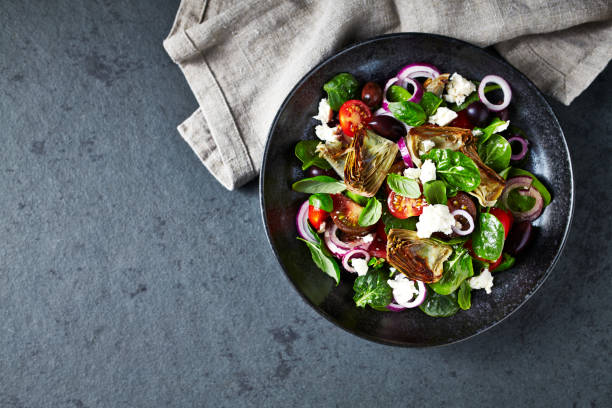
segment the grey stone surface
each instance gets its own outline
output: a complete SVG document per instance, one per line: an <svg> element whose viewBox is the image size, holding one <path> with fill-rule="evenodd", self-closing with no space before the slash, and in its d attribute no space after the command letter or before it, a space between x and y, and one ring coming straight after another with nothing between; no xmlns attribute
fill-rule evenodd
<svg viewBox="0 0 612 408"><path fill-rule="evenodd" d="M551 102L562 124L573 158L577 190L574 224L565 253L549 280L524 308L497 327L464 343L433 349L400 349L371 343L341 331L311 310L285 279L265 239L260 215L256 181L235 192L227 192L209 175L174 129L197 105L179 71L166 56L160 44L172 22L179 1L1 1L0 8L0 230L0 407L263 406L611 406L612 378L609 341L612 335L610 194L612 71L610 67L569 107Z"/></svg>

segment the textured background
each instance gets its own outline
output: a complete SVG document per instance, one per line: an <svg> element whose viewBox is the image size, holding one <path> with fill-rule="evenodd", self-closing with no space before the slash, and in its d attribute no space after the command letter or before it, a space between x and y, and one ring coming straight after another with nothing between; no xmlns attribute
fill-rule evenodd
<svg viewBox="0 0 612 408"><path fill-rule="evenodd" d="M608 68L570 108L551 101L566 134L573 160L576 180L576 214L564 256L537 295L508 320L484 334L461 344L431 349L399 349L367 342L336 328L305 305L282 274L265 239L260 214L256 181L235 192L227 192L209 175L174 129L196 106L187 84L160 47L178 7L178 0L86 1L1 1L0 10L0 231L0 407L254 406L404 406L409 401L418 406L608 406L612 403L610 274L612 229L608 218L612 121L612 68Z"/></svg>

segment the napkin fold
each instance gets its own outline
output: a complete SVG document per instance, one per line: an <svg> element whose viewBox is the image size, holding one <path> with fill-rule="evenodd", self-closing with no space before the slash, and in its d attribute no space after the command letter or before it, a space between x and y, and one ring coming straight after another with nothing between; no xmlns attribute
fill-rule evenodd
<svg viewBox="0 0 612 408"><path fill-rule="evenodd" d="M505 1L499 0L450 1L445 0L292 0L182 0L174 23L164 45L168 54L184 73L200 107L178 127L179 132L207 168L227 189L234 190L258 175L269 128L284 98L301 77L319 62L347 45L381 34L396 32L422 32L440 34L458 38L480 46L494 45L503 57L525 74L543 91L567 104L580 94L606 66L612 56L612 3L607 0L569 0L561 2L546 0Z"/></svg>

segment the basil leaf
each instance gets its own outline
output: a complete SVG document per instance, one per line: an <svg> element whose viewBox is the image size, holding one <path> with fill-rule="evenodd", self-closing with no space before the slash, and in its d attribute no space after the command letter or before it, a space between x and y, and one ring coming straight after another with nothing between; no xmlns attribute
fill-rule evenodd
<svg viewBox="0 0 612 408"><path fill-rule="evenodd" d="M418 221L418 216L411 217L404 219L399 219L395 217L385 208L385 211L383 211L382 219L385 226L385 234L391 229L406 229L416 231L416 224Z"/></svg>
<svg viewBox="0 0 612 408"><path fill-rule="evenodd" d="M324 84L323 89L327 92L328 98L328 102L331 108L335 111L339 110L343 103L352 99L358 99L359 95L359 84L355 77L349 73L340 73L332 78L331 80Z"/></svg>
<svg viewBox="0 0 612 408"><path fill-rule="evenodd" d="M305 140L297 143L295 150L295 154L298 159L302 162L302 170L305 170L311 166L316 166L322 169L330 169L331 165L323 158L318 156L316 152L316 147L320 142L316 140Z"/></svg>
<svg viewBox="0 0 612 408"><path fill-rule="evenodd" d="M312 258L316 265L324 272L331 277L336 281L336 285L338 285L340 280L340 270L338 265L334 258L330 255L322 248L321 243L317 244L304 240L300 238L296 238L299 240L304 241L310 250Z"/></svg>
<svg viewBox="0 0 612 408"><path fill-rule="evenodd" d="M382 268L383 265L384 267L385 259L386 258L379 258L373 257L368 261L367 265L373 268L374 269L378 269Z"/></svg>
<svg viewBox="0 0 612 408"><path fill-rule="evenodd" d="M466 310L470 309L471 305L471 288L467 280L466 280L461 283L459 288L458 295L458 304L461 309Z"/></svg>
<svg viewBox="0 0 612 408"><path fill-rule="evenodd" d="M421 159L430 159L436 163L436 172L438 176L450 186L462 191L469 192L477 188L481 181L479 171L474 161L461 152L455 151L448 149L439 149L435 148L430 151L421 157Z"/></svg>
<svg viewBox="0 0 612 408"><path fill-rule="evenodd" d="M402 102L393 102L388 104L389 109L396 118L402 121L410 126L419 126L425 123L427 116L421 106L413 102L404 101Z"/></svg>
<svg viewBox="0 0 612 408"><path fill-rule="evenodd" d="M366 275L358 277L355 281L353 288L355 293L353 298L357 306L362 308L368 305L374 308L382 308L390 304L393 298L392 289L387 283L388 273L381 270L374 270L368 272Z"/></svg>
<svg viewBox="0 0 612 408"><path fill-rule="evenodd" d="M366 205L368 201L368 197L362 196L349 190L348 189L345 193L346 196L358 204L362 206Z"/></svg>
<svg viewBox="0 0 612 408"><path fill-rule="evenodd" d="M449 295L441 295L432 290L428 290L426 299L419 307L424 313L432 317L448 317L456 314L459 309L459 305L457 303L457 294L453 293Z"/></svg>
<svg viewBox="0 0 612 408"><path fill-rule="evenodd" d="M294 183L292 187L294 191L313 194L316 193L327 193L331 194L340 193L346 189L346 186L341 182L329 176L317 176L310 178L306 178Z"/></svg>
<svg viewBox="0 0 612 408"><path fill-rule="evenodd" d="M480 213L478 223L472 237L472 241L474 253L479 257L488 260L494 261L498 259L502 252L504 241L504 228L501 222L493 215L489 213Z"/></svg>
<svg viewBox="0 0 612 408"><path fill-rule="evenodd" d="M487 142L479 146L478 153L482 161L496 172L501 171L509 166L510 160L512 153L511 147L507 140L501 135L496 134L491 136Z"/></svg>
<svg viewBox="0 0 612 408"><path fill-rule="evenodd" d="M449 108L456 112L466 109L472 102L481 101L477 90L469 95L461 105L452 104ZM500 86L496 84L486 85L483 92L487 93L494 90L500 89ZM476 81L472 81L475 82L478 87L478 84Z"/></svg>
<svg viewBox="0 0 612 408"><path fill-rule="evenodd" d="M310 196L309 199L309 204L316 208L318 208L324 211L331 212L333 209L333 201L330 195L325 193L318 193Z"/></svg>
<svg viewBox="0 0 612 408"><path fill-rule="evenodd" d="M474 130L480 130L483 134L479 136L477 142L479 147L485 143L494 133L497 128L498 127L505 122L496 116L492 121L487 127L483 128L474 127L473 131Z"/></svg>
<svg viewBox="0 0 612 408"><path fill-rule="evenodd" d="M423 193L426 199L429 204L447 204L446 185L443 181L439 180L433 180L426 182L423 186Z"/></svg>
<svg viewBox="0 0 612 408"><path fill-rule="evenodd" d="M473 276L473 268L471 256L465 248L459 247L454 252L451 258L443 263L444 271L442 277L439 281L429 285L436 293L443 295L447 295L454 292L466 279Z"/></svg>
<svg viewBox="0 0 612 408"><path fill-rule="evenodd" d="M419 198L421 194L420 188L418 183L416 180L399 175L395 173L389 173L387 176L387 181L389 188L397 194L410 198Z"/></svg>
<svg viewBox="0 0 612 408"><path fill-rule="evenodd" d="M380 218L382 213L382 205L375 197L371 197L368 201L365 207L359 216L358 222L360 226L367 227L376 224Z"/></svg>
<svg viewBox="0 0 612 408"><path fill-rule="evenodd" d="M433 116L442 102L442 99L437 96L431 92L425 92L420 102L419 103L427 116Z"/></svg>
<svg viewBox="0 0 612 408"><path fill-rule="evenodd" d="M550 193L544 185L531 173L525 170L518 168L512 167L509 173L509 177L522 176L528 176L532 178L532 185L542 196L545 207L550 204L552 198Z"/></svg>
<svg viewBox="0 0 612 408"><path fill-rule="evenodd" d="M392 85L387 92L387 100L391 102L397 102L406 101L410 99L412 95L408 90L400 86Z"/></svg>
<svg viewBox="0 0 612 408"><path fill-rule="evenodd" d="M497 174L505 180L506 180L511 169L511 167L507 167Z"/></svg>
<svg viewBox="0 0 612 408"><path fill-rule="evenodd" d="M503 255L502 261L493 272L499 272L504 271L511 268L515 263L515 258L510 255L506 253L503 253L502 257Z"/></svg>

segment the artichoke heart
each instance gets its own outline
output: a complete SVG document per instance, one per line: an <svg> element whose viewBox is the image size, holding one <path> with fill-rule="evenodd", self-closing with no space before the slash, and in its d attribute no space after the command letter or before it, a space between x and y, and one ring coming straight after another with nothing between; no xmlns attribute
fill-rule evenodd
<svg viewBox="0 0 612 408"><path fill-rule="evenodd" d="M344 168L344 180L348 190L367 197L371 197L375 195L385 179L399 151L396 143L384 138L369 130L359 130L354 136L346 157L346 162Z"/></svg>
<svg viewBox="0 0 612 408"><path fill-rule="evenodd" d="M478 155L474 144L470 144L461 148L460 151L473 160L479 170L481 182L477 188L469 193L470 194L477 198L480 204L485 207L489 207L493 206L501 195L505 187L505 180L489 167L483 163Z"/></svg>
<svg viewBox="0 0 612 408"><path fill-rule="evenodd" d="M443 272L443 263L449 258L453 251L449 245L442 244L431 239L427 239L419 238L415 231L403 229L391 229L388 234L387 249L387 258L389 263L398 270L406 275L411 279L429 283L436 282L441 279Z"/></svg>
<svg viewBox="0 0 612 408"><path fill-rule="evenodd" d="M341 178L344 179L344 169L349 146L349 145L341 140L317 144L316 153L327 161Z"/></svg>
<svg viewBox="0 0 612 408"><path fill-rule="evenodd" d="M472 142L473 138L471 131L467 129L452 127L443 127L420 126L410 129L407 139L407 145L413 161L419 168L421 164L420 156L426 153L433 148L444 149L450 149L454 151L458 150L462 147Z"/></svg>

